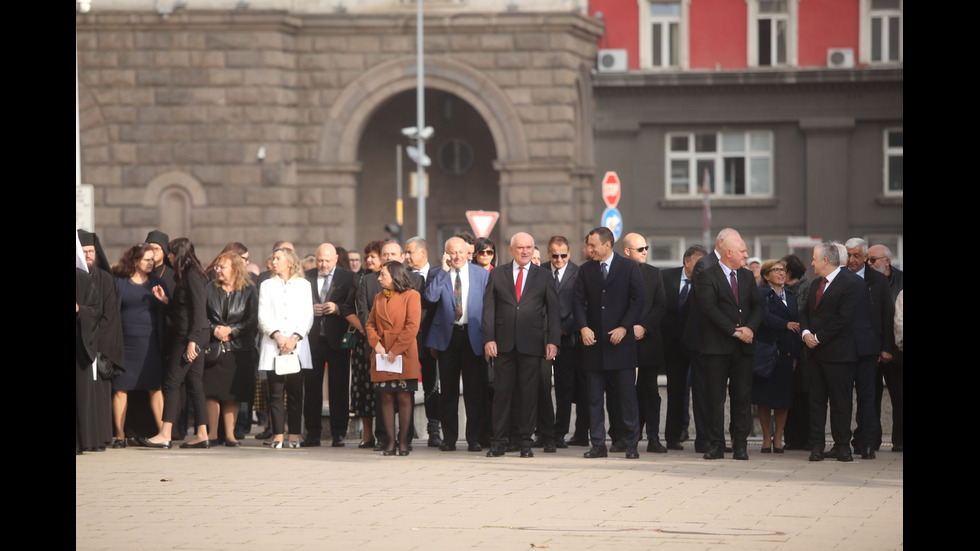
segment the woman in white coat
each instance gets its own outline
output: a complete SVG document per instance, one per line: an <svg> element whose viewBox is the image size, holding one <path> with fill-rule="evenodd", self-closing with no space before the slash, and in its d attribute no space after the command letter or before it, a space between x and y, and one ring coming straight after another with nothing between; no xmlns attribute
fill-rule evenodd
<svg viewBox="0 0 980 551"><path fill-rule="evenodd" d="M258 322L260 338L260 354L259 369L267 372L270 391L270 415L273 435L272 448L283 448L284 439L284 391L288 396L288 407L289 447L299 448L303 402L303 369L312 369L312 361L307 337L314 320L310 284L302 272L299 258L291 248L279 248L274 251L271 269L276 275L260 284ZM298 354L301 371L284 375L275 372L275 358L281 354Z"/></svg>

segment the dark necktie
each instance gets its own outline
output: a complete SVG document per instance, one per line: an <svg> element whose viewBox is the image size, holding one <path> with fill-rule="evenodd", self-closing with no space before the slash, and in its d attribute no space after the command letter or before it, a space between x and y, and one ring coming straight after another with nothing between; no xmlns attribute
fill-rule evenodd
<svg viewBox="0 0 980 551"><path fill-rule="evenodd" d="M684 285L680 292L679 299L679 306L683 306L687 299L690 288L690 280L687 278L683 278Z"/></svg>
<svg viewBox="0 0 980 551"><path fill-rule="evenodd" d="M608 268L607 263L603 262L602 264L601 262L601 275L603 280L605 280L608 274Z"/></svg>
<svg viewBox="0 0 980 551"><path fill-rule="evenodd" d="M554 280L556 288L556 290L559 286L560 282L559 275L559 271L555 269L554 274Z"/></svg>
<svg viewBox="0 0 980 551"><path fill-rule="evenodd" d="M462 316L462 296L461 285L460 272L457 268L454 286L455 317L455 321L459 321Z"/></svg>
<svg viewBox="0 0 980 551"><path fill-rule="evenodd" d="M816 292L815 307L818 307L827 284L827 278L821 278L820 284Z"/></svg>
<svg viewBox="0 0 980 551"><path fill-rule="evenodd" d="M523 273L524 267L519 265L519 271L515 286L516 300L520 303L521 296L521 292L523 284Z"/></svg>
<svg viewBox="0 0 980 551"><path fill-rule="evenodd" d="M734 296L736 304L739 305L739 296L738 285L734 269L730 273L730 282Z"/></svg>

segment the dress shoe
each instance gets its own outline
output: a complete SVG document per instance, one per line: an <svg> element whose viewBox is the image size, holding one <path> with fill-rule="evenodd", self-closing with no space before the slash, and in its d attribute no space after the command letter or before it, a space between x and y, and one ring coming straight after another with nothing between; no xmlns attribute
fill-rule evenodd
<svg viewBox="0 0 980 551"><path fill-rule="evenodd" d="M255 438L261 440L266 440L272 437L272 433L271 429L267 429L255 435Z"/></svg>
<svg viewBox="0 0 980 551"><path fill-rule="evenodd" d="M684 446L678 442L672 442L668 441L665 447L669 450L673 450L682 451L684 450Z"/></svg>
<svg viewBox="0 0 980 551"><path fill-rule="evenodd" d="M784 448L780 448L774 447L772 449L772 453L777 454L783 454L784 452Z"/></svg>
<svg viewBox="0 0 980 551"><path fill-rule="evenodd" d="M646 450L649 453L659 453L663 454L668 452L668 449L658 440L649 440Z"/></svg>
<svg viewBox="0 0 980 551"><path fill-rule="evenodd" d="M688 429L684 429L681 434L681 436L679 442L684 442L689 441L690 437Z"/></svg>
<svg viewBox="0 0 980 551"><path fill-rule="evenodd" d="M631 447L626 450L626 456L625 454L626 459L639 459L639 455L636 447Z"/></svg>
<svg viewBox="0 0 980 551"><path fill-rule="evenodd" d="M873 447L867 447L862 450L861 455L861 459L876 459L876 454Z"/></svg>
<svg viewBox="0 0 980 551"><path fill-rule="evenodd" d="M308 439L301 442L300 445L302 447L320 447L322 442L318 439Z"/></svg>
<svg viewBox="0 0 980 551"><path fill-rule="evenodd" d="M568 449L568 444L563 440L565 439L557 439L554 444L556 448L564 449Z"/></svg>
<svg viewBox="0 0 980 551"><path fill-rule="evenodd" d="M242 446L241 442L237 440L233 441L229 440L225 440L224 444L225 447L240 447Z"/></svg>
<svg viewBox="0 0 980 551"><path fill-rule="evenodd" d="M333 438L331 446L334 447L343 447L345 446L345 442L343 437L337 437Z"/></svg>
<svg viewBox="0 0 980 551"><path fill-rule="evenodd" d="M822 454L824 458L833 459L838 457L839 453L839 449L837 446L833 446L830 450L827 451Z"/></svg>
<svg viewBox="0 0 980 551"><path fill-rule="evenodd" d="M837 456L837 461L842 462L853 462L853 457L849 446L841 449Z"/></svg>
<svg viewBox="0 0 980 551"><path fill-rule="evenodd" d="M488 457L500 457L505 455L505 448L498 445L493 445L486 455Z"/></svg>
<svg viewBox="0 0 980 551"><path fill-rule="evenodd" d="M196 443L191 443L185 442L178 446L182 449L207 449L211 448L209 440L203 440Z"/></svg>
<svg viewBox="0 0 980 551"><path fill-rule="evenodd" d="M437 435L430 435L427 442L427 446L433 448L440 448L443 442L441 438Z"/></svg>
<svg viewBox="0 0 980 551"><path fill-rule="evenodd" d="M738 460L748 460L749 458L746 447L741 447L734 448L733 453L733 459Z"/></svg>
<svg viewBox="0 0 980 551"><path fill-rule="evenodd" d="M448 443L444 441L441 445L439 449L444 452L449 452L456 451L456 445L454 444Z"/></svg>
<svg viewBox="0 0 980 551"><path fill-rule="evenodd" d="M533 458L534 456L533 452L531 448L526 446L521 448L520 455L521 458Z"/></svg>
<svg viewBox="0 0 980 551"><path fill-rule="evenodd" d="M151 448L160 449L171 449L172 447L171 441L167 441L158 443L150 441L149 439L143 438L141 442L142 446Z"/></svg>
<svg viewBox="0 0 980 551"><path fill-rule="evenodd" d="M127 444L125 439L114 439L111 444L111 448L116 449L121 449L126 448Z"/></svg>
<svg viewBox="0 0 980 551"><path fill-rule="evenodd" d="M593 445L590 450L584 453L583 456L585 458L601 458L608 457L608 451L605 445Z"/></svg>
<svg viewBox="0 0 980 551"><path fill-rule="evenodd" d="M810 452L809 461L814 462L823 461L824 457L822 450L815 449Z"/></svg>
<svg viewBox="0 0 980 551"><path fill-rule="evenodd" d="M724 446L714 446L704 453L703 458L708 460L724 459Z"/></svg>
<svg viewBox="0 0 980 551"><path fill-rule="evenodd" d="M615 441L609 449L609 452L614 453L620 453L626 451L627 447L623 441Z"/></svg>
<svg viewBox="0 0 980 551"><path fill-rule="evenodd" d="M382 453L383 456L395 456L397 452L396 449L393 448L388 450L383 450Z"/></svg>
<svg viewBox="0 0 980 551"><path fill-rule="evenodd" d="M372 449L374 448L376 444L375 440L371 439L373 440L359 442L357 447L360 449Z"/></svg>
<svg viewBox="0 0 980 551"><path fill-rule="evenodd" d="M768 454L772 453L772 446L771 444L768 446L763 446L760 451L760 453L767 454Z"/></svg>
<svg viewBox="0 0 980 551"><path fill-rule="evenodd" d="M546 442L543 446L543 452L546 453L556 453L557 449L556 444L553 442Z"/></svg>
<svg viewBox="0 0 980 551"><path fill-rule="evenodd" d="M410 450L399 450L398 452L398 456L407 456L410 454Z"/></svg>
<svg viewBox="0 0 980 551"><path fill-rule="evenodd" d="M569 446L590 446L590 442L587 438L582 436L575 435L565 443Z"/></svg>
<svg viewBox="0 0 980 551"><path fill-rule="evenodd" d="M475 442L467 444L467 451L472 452L480 452L484 449L483 448L479 443ZM455 449L455 446L453 446L453 449Z"/></svg>

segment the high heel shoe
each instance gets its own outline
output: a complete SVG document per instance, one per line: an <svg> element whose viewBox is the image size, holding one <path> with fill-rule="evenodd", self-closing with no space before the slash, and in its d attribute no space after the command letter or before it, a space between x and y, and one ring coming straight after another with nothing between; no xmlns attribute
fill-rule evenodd
<svg viewBox="0 0 980 551"><path fill-rule="evenodd" d="M772 453L772 446L770 443L770 446L766 446L761 448L760 452L764 454L767 454Z"/></svg>
<svg viewBox="0 0 980 551"><path fill-rule="evenodd" d="M393 447L392 449L384 450L382 453L383 456L394 456L396 455L396 451Z"/></svg>
<svg viewBox="0 0 980 551"><path fill-rule="evenodd" d="M410 450L399 450L398 452L398 456L408 456L410 452Z"/></svg>
<svg viewBox="0 0 980 551"><path fill-rule="evenodd" d="M299 441L291 441L293 440L289 441L289 448L294 449L298 449L301 447Z"/></svg>
<svg viewBox="0 0 980 551"><path fill-rule="evenodd" d="M783 454L784 452L784 448L778 448L774 446L773 445L772 452L772 453L777 454Z"/></svg>
<svg viewBox="0 0 980 551"><path fill-rule="evenodd" d="M283 441L273 441L270 445L272 449L282 449L283 445Z"/></svg>

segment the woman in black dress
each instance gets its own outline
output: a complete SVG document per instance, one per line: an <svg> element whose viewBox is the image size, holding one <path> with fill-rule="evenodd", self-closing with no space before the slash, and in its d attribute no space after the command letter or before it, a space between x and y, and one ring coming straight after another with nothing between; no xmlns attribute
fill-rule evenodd
<svg viewBox="0 0 980 551"><path fill-rule="evenodd" d="M758 342L775 344L778 351L775 368L771 376L766 378L753 374L752 403L756 405L763 435L762 453L783 453L782 440L788 410L792 407L793 395L793 374L801 351L800 328L796 296L785 286L786 274L786 263L782 260L769 260L762 265L761 272L763 283L760 289L765 305L762 323L754 339ZM771 432L771 423L775 416L775 432Z"/></svg>
<svg viewBox="0 0 980 551"><path fill-rule="evenodd" d="M181 445L182 448L209 448L207 425L207 412L203 386L204 350L208 342L209 328L206 311L207 281L204 271L195 253L193 244L186 238L176 238L169 243L170 257L175 271L175 289L169 303L169 313L173 323L174 339L163 381L164 406L162 427L159 433L152 438L143 440L143 444L148 447L170 449L173 425L179 421L180 399L179 389L182 382L186 382L188 397L194 409L196 431L194 439ZM165 296L158 295L158 299L167 302ZM153 293L157 295L157 287Z"/></svg>
<svg viewBox="0 0 980 551"><path fill-rule="evenodd" d="M125 426L128 412L129 392L136 390L148 390L150 407L157 432L162 428L163 396L161 389L161 377L165 323L164 318L164 301L168 292L163 281L154 275L154 252L148 244L139 244L129 248L113 268L120 311L126 370L112 381L112 402L115 437L112 448L126 448Z"/></svg>
<svg viewBox="0 0 980 551"><path fill-rule="evenodd" d="M254 391L255 343L258 297L256 289L247 273L244 260L238 252L228 251L220 254L213 262L215 281L208 285L207 300L207 313L211 334L209 349L220 348L221 354L213 365L206 365L204 372L204 384L209 420L209 440L214 442L218 440L219 411L224 424L224 442L227 447L236 447L241 445L233 435L240 402L247 402Z"/></svg>

